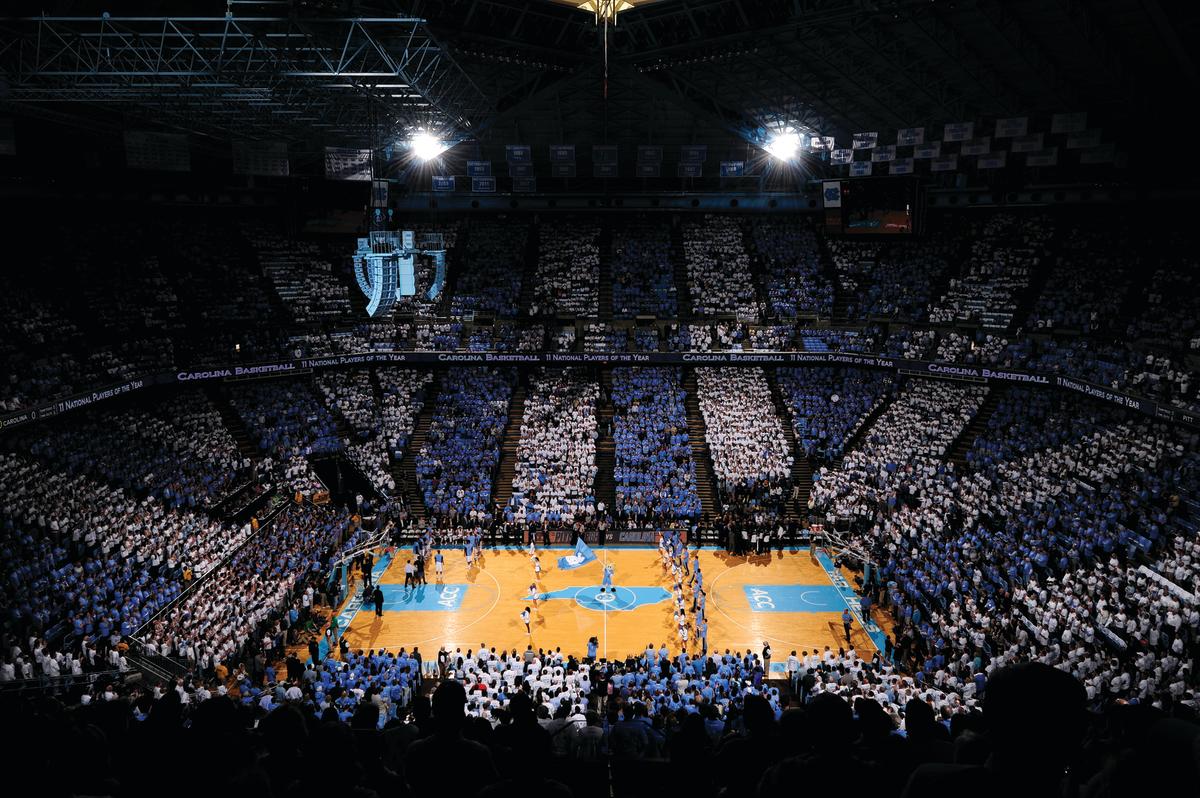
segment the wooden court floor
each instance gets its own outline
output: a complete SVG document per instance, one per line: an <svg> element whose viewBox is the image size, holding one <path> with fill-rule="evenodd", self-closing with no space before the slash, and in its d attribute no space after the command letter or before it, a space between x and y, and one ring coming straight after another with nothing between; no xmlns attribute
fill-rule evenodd
<svg viewBox="0 0 1200 798"><path fill-rule="evenodd" d="M403 588L406 551L401 551L378 582L387 594L383 614L377 617L373 603L364 605L344 634L353 649L418 647L430 659L439 648L473 650L482 645L499 649L560 648L565 653L585 656L588 638L597 637L600 657L616 658L643 652L647 645L666 644L673 653L681 648L673 621L672 580L663 569L657 549L596 549L598 560L573 570L559 570L556 560L570 551L550 548L539 553L543 570L536 591L543 597L532 615L531 632L528 636L519 614L528 605L534 572L527 550L488 549L482 563L468 569L462 549L444 550L445 570L439 581L430 569L427 586L415 590ZM844 606L825 571L803 551L786 551L751 557L734 557L723 551L701 550L700 557L707 597L709 651L747 649L760 653L764 640L770 640L775 663L781 663L791 652L845 646L841 612ZM613 563L616 594L606 598L599 594L603 564ZM876 649L856 621L850 637L861 657ZM693 635L687 648L694 653L700 651ZM692 594L685 590L689 609Z"/></svg>

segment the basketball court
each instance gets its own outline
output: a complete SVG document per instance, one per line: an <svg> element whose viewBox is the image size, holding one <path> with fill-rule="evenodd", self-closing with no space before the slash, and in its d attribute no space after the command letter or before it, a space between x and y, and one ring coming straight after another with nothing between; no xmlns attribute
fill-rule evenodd
<svg viewBox="0 0 1200 798"><path fill-rule="evenodd" d="M498 649L561 648L565 653L585 656L588 638L597 637L600 657L618 658L643 652L648 643L678 652L680 646L672 616L672 582L655 547L596 549L597 560L575 569L560 570L557 559L572 552L568 546L539 550L542 568L536 610L529 596L535 573L527 550L514 548L487 549L482 563L468 568L463 550L442 549L446 563L441 579L427 569L428 584L414 588L404 587L404 565L411 553L401 550L377 579L385 596L382 616L376 616L374 603L363 604L344 629L347 641L353 649L420 647L428 660L440 648L468 650L484 645ZM850 639L861 656L868 656L880 645L881 632L872 620L862 621L850 587L822 553L815 562L806 550L789 550L751 557L735 557L720 549L702 549L699 554L707 596L708 650L749 649L759 653L765 640L773 647L773 671L780 671L789 652L845 646L842 613L848 606L855 617ZM613 564L615 592L600 592L604 564ZM527 634L520 616L525 607L531 607L531 634ZM688 651L699 652L693 629ZM690 611L692 593L684 591Z"/></svg>

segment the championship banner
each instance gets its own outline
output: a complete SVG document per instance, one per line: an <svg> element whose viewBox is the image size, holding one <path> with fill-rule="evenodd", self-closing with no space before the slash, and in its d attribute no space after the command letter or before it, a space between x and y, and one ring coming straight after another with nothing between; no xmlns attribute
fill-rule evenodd
<svg viewBox="0 0 1200 798"><path fill-rule="evenodd" d="M996 120L994 138L1014 138L1024 136L1028 133L1028 117L1014 117L1012 118L1004 118Z"/></svg>
<svg viewBox="0 0 1200 798"><path fill-rule="evenodd" d="M467 174L471 177L487 177L492 176L492 165L490 161L481 161L467 160Z"/></svg>
<svg viewBox="0 0 1200 798"><path fill-rule="evenodd" d="M477 193L496 193L496 178L491 176L477 176L471 178L472 184L472 192Z"/></svg>
<svg viewBox="0 0 1200 798"><path fill-rule="evenodd" d="M575 162L575 149L574 145L562 144L560 145L549 145L550 155L550 161L553 163Z"/></svg>
<svg viewBox="0 0 1200 798"><path fill-rule="evenodd" d="M707 154L707 145L681 145L680 150L679 160L681 163L698 164L702 163L706 160Z"/></svg>
<svg viewBox="0 0 1200 798"><path fill-rule="evenodd" d="M637 150L637 164L661 164L663 160L663 154L664 150L661 145L638 145Z"/></svg>
<svg viewBox="0 0 1200 798"><path fill-rule="evenodd" d="M1096 147L1084 150L1080 154L1080 164L1093 164L1110 163L1114 161L1116 150L1115 142L1110 142Z"/></svg>
<svg viewBox="0 0 1200 798"><path fill-rule="evenodd" d="M1014 153L1031 152L1035 152L1043 149L1044 133L1034 133L1013 138L1010 144L1010 151Z"/></svg>
<svg viewBox="0 0 1200 798"><path fill-rule="evenodd" d="M841 185L840 181L824 181L822 188L823 208L839 208L842 206L841 195Z"/></svg>
<svg viewBox="0 0 1200 798"><path fill-rule="evenodd" d="M997 151L997 152L981 155L977 158L977 167L980 169L994 169L1006 167L1006 161L1007 151Z"/></svg>
<svg viewBox="0 0 1200 798"><path fill-rule="evenodd" d="M559 178L576 178L576 165L574 161L569 162L551 163L551 171L552 177Z"/></svg>
<svg viewBox="0 0 1200 798"><path fill-rule="evenodd" d="M744 161L720 161L720 177L724 178L729 177L740 177L744 176Z"/></svg>
<svg viewBox="0 0 1200 798"><path fill-rule="evenodd" d="M930 168L932 172L956 171L957 167L957 155L951 154L937 157L930 160Z"/></svg>
<svg viewBox="0 0 1200 798"><path fill-rule="evenodd" d="M965 155L983 155L990 152L990 139L988 136L963 142L960 147L960 154Z"/></svg>
<svg viewBox="0 0 1200 798"><path fill-rule="evenodd" d="M455 189L455 177L451 175L432 175L432 190L435 192L453 192Z"/></svg>
<svg viewBox="0 0 1200 798"><path fill-rule="evenodd" d="M833 151L836 146L836 141L834 136L812 136L810 143L810 149L815 150L822 150Z"/></svg>
<svg viewBox="0 0 1200 798"><path fill-rule="evenodd" d="M681 162L677 164L677 177L684 178L701 178L703 165L701 163Z"/></svg>
<svg viewBox="0 0 1200 798"><path fill-rule="evenodd" d="M526 178L535 176L535 168L533 164L529 163L510 163L508 165L509 176L513 178Z"/></svg>
<svg viewBox="0 0 1200 798"><path fill-rule="evenodd" d="M924 143L925 127L915 127L913 128L902 128L897 131L897 139L896 144L899 146L916 146Z"/></svg>
<svg viewBox="0 0 1200 798"><path fill-rule="evenodd" d="M1087 128L1087 112L1075 112L1073 113L1059 113L1052 116L1051 128L1050 132L1053 134L1061 134L1081 132Z"/></svg>
<svg viewBox="0 0 1200 798"><path fill-rule="evenodd" d="M1058 149L1056 147L1034 152L1030 152L1026 154L1025 162L1027 166L1055 166L1058 162Z"/></svg>
<svg viewBox="0 0 1200 798"><path fill-rule="evenodd" d="M851 177L855 177L868 176L872 174L872 162L868 161L854 162L849 164L849 173Z"/></svg>
<svg viewBox="0 0 1200 798"><path fill-rule="evenodd" d="M127 166L132 169L181 172L191 172L190 154L187 136L183 134L128 130L124 134Z"/></svg>
<svg viewBox="0 0 1200 798"><path fill-rule="evenodd" d="M575 569L597 559L595 553L581 537L576 543L576 547L573 554L559 558L557 567L561 570L570 570Z"/></svg>
<svg viewBox="0 0 1200 798"><path fill-rule="evenodd" d="M593 145L592 150L592 158L593 164L610 164L614 165L618 163L618 149L616 145Z"/></svg>
<svg viewBox="0 0 1200 798"><path fill-rule="evenodd" d="M536 177L515 177L512 181L512 189L513 193L536 193Z"/></svg>
<svg viewBox="0 0 1200 798"><path fill-rule="evenodd" d="M1088 149L1100 146L1102 142L1102 131L1099 129L1090 129L1068 135L1066 142L1066 149Z"/></svg>
<svg viewBox="0 0 1200 798"><path fill-rule="evenodd" d="M834 163L850 163L853 159L853 149L835 149L831 151L830 161Z"/></svg>
<svg viewBox="0 0 1200 798"><path fill-rule="evenodd" d="M890 162L895 160L896 150L896 145L879 145L871 152L871 162Z"/></svg>
<svg viewBox="0 0 1200 798"><path fill-rule="evenodd" d="M637 163L635 166L635 176L641 178L659 178L661 175L661 164L657 163Z"/></svg>
<svg viewBox="0 0 1200 798"><path fill-rule="evenodd" d="M234 174L283 177L289 176L290 167L286 142L260 142L236 141L232 143L233 169Z"/></svg>
<svg viewBox="0 0 1200 798"><path fill-rule="evenodd" d="M531 147L528 145L506 145L506 161L510 164L531 164L532 160Z"/></svg>
<svg viewBox="0 0 1200 798"><path fill-rule="evenodd" d="M597 178L616 178L619 176L617 163L603 163L593 162L593 176Z"/></svg>
<svg viewBox="0 0 1200 798"><path fill-rule="evenodd" d="M897 159L891 163L889 173L893 175L905 175L914 173L914 159L910 157Z"/></svg>
<svg viewBox="0 0 1200 798"><path fill-rule="evenodd" d="M957 122L955 123L947 123L944 127L943 141L967 141L974 137L974 122Z"/></svg>
<svg viewBox="0 0 1200 798"><path fill-rule="evenodd" d="M936 141L915 145L914 150L913 157L917 159L931 159L940 156L940 151L941 141Z"/></svg>
<svg viewBox="0 0 1200 798"><path fill-rule="evenodd" d="M863 149L874 149L877 143L878 135L877 131L864 132L854 133L852 139L852 149L856 150Z"/></svg>

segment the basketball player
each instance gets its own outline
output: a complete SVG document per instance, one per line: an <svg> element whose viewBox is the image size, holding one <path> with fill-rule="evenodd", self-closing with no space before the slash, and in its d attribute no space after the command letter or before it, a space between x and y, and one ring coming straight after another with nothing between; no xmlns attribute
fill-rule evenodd
<svg viewBox="0 0 1200 798"><path fill-rule="evenodd" d="M435 568L435 573L437 581L442 581L444 566L444 559L440 550L438 550L434 558Z"/></svg>

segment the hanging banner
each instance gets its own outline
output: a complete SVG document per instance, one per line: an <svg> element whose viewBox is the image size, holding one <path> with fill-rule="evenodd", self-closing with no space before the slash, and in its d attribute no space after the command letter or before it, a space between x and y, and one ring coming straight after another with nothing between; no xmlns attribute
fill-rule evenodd
<svg viewBox="0 0 1200 798"><path fill-rule="evenodd" d="M935 141L921 144L914 147L913 157L917 159L929 159L939 157L941 141Z"/></svg>
<svg viewBox="0 0 1200 798"><path fill-rule="evenodd" d="M852 141L852 149L856 150L863 149L872 149L877 145L878 131L871 131L869 132L861 132L853 134Z"/></svg>
<svg viewBox="0 0 1200 798"><path fill-rule="evenodd" d="M853 149L836 149L831 152L830 160L834 163L850 163L853 159Z"/></svg>
<svg viewBox="0 0 1200 798"><path fill-rule="evenodd" d="M943 141L965 141L974 137L974 122L957 122L955 123L947 123L944 127Z"/></svg>
<svg viewBox="0 0 1200 798"><path fill-rule="evenodd" d="M931 159L930 164L930 168L932 172L956 171L957 167L957 155L951 153L950 155L940 156Z"/></svg>
<svg viewBox="0 0 1200 798"><path fill-rule="evenodd" d="M597 178L603 178L605 179L618 177L618 164L614 163L597 163L593 162L593 176Z"/></svg>
<svg viewBox="0 0 1200 798"><path fill-rule="evenodd" d="M836 141L834 136L813 136L810 141L810 148L814 150L820 150L833 151L836 146Z"/></svg>
<svg viewBox="0 0 1200 798"><path fill-rule="evenodd" d="M661 164L663 160L663 147L660 145L638 145L637 150L637 164Z"/></svg>
<svg viewBox="0 0 1200 798"><path fill-rule="evenodd" d="M707 160L707 145L681 145L679 159L680 163L699 164Z"/></svg>
<svg viewBox="0 0 1200 798"><path fill-rule="evenodd" d="M895 160L896 150L896 145L879 145L871 152L871 162L889 162Z"/></svg>
<svg viewBox="0 0 1200 798"><path fill-rule="evenodd" d="M744 161L720 161L720 176L724 178L727 177L740 177L744 176Z"/></svg>
<svg viewBox="0 0 1200 798"><path fill-rule="evenodd" d="M517 177L512 179L512 189L513 193L536 193L536 178L532 177Z"/></svg>
<svg viewBox="0 0 1200 798"><path fill-rule="evenodd" d="M997 151L997 152L980 155L977 160L976 164L979 169L994 169L1006 167L1006 161L1007 151Z"/></svg>
<svg viewBox="0 0 1200 798"><path fill-rule="evenodd" d="M288 177L290 168L286 142L235 141L232 145L233 163L233 172L237 174L263 176Z"/></svg>
<svg viewBox="0 0 1200 798"><path fill-rule="evenodd" d="M1054 134L1062 134L1080 132L1084 131L1087 127L1087 112L1074 112L1072 113L1064 113L1054 114L1052 117L1050 133Z"/></svg>
<svg viewBox="0 0 1200 798"><path fill-rule="evenodd" d="M963 142L960 147L960 154L965 155L983 155L990 152L990 137L981 137L983 138L974 139Z"/></svg>
<svg viewBox="0 0 1200 798"><path fill-rule="evenodd" d="M550 155L550 161L553 163L575 162L575 145L561 144L559 145L549 145Z"/></svg>
<svg viewBox="0 0 1200 798"><path fill-rule="evenodd" d="M467 175L473 177L486 177L492 175L492 165L490 161L479 161L467 160Z"/></svg>
<svg viewBox="0 0 1200 798"><path fill-rule="evenodd" d="M594 164L616 164L618 161L618 149L616 145L593 145L592 150L592 160Z"/></svg>
<svg viewBox="0 0 1200 798"><path fill-rule="evenodd" d="M850 176L855 177L868 176L872 174L872 162L868 161L864 161L860 162L853 162L849 164L849 172Z"/></svg>
<svg viewBox="0 0 1200 798"><path fill-rule="evenodd" d="M661 164L657 163L638 163L635 167L635 173L638 178L657 178L661 176Z"/></svg>
<svg viewBox="0 0 1200 798"><path fill-rule="evenodd" d="M551 171L552 177L559 178L576 178L576 165L574 161L569 162L551 163Z"/></svg>
<svg viewBox="0 0 1200 798"><path fill-rule="evenodd" d="M1055 147L1035 152L1026 153L1025 162L1027 166L1053 166L1057 165L1058 159L1058 148Z"/></svg>
<svg viewBox="0 0 1200 798"><path fill-rule="evenodd" d="M897 159L892 162L890 166L890 174L895 175L901 175L912 174L914 171L914 159L910 157Z"/></svg>
<svg viewBox="0 0 1200 798"><path fill-rule="evenodd" d="M840 208L842 204L841 195L841 185L840 181L824 181L822 185L823 208Z"/></svg>
<svg viewBox="0 0 1200 798"><path fill-rule="evenodd" d="M453 192L455 189L455 177L451 175L434 175L432 178L432 190L435 192Z"/></svg>
<svg viewBox="0 0 1200 798"><path fill-rule="evenodd" d="M896 144L899 146L912 146L924 144L925 127L915 127L913 128L902 128L897 131L897 139Z"/></svg>
<svg viewBox="0 0 1200 798"><path fill-rule="evenodd" d="M531 147L528 145L506 145L506 161L510 164L531 164L532 160Z"/></svg>
<svg viewBox="0 0 1200 798"><path fill-rule="evenodd" d="M1043 141L1044 135L1042 132L1014 137L1010 145L1010 151L1015 153L1040 151L1044 146Z"/></svg>
<svg viewBox="0 0 1200 798"><path fill-rule="evenodd" d="M677 164L677 176L681 178L701 178L703 165L701 163L681 162Z"/></svg>
<svg viewBox="0 0 1200 798"><path fill-rule="evenodd" d="M330 147L325 147L325 170L327 179L335 180L368 181L372 180L371 167L372 150L368 149L354 149Z"/></svg>
<svg viewBox="0 0 1200 798"><path fill-rule="evenodd" d="M132 169L181 172L191 171L190 155L187 136L183 134L128 130L124 134L127 166Z"/></svg>
<svg viewBox="0 0 1200 798"><path fill-rule="evenodd" d="M1092 164L1109 163L1113 162L1116 153L1114 141L1095 147L1084 150L1080 153L1080 164Z"/></svg>
<svg viewBox="0 0 1200 798"><path fill-rule="evenodd" d="M994 138L1014 138L1027 135L1028 129L1028 117L1014 117L1012 118L1000 118L996 122Z"/></svg>
<svg viewBox="0 0 1200 798"><path fill-rule="evenodd" d="M1099 129L1090 129L1068 135L1066 142L1066 149L1087 149L1100 146L1103 132Z"/></svg>
<svg viewBox="0 0 1200 798"><path fill-rule="evenodd" d="M477 193L495 193L496 189L496 181L495 177L489 176L477 176L471 178L472 182L472 192Z"/></svg>
<svg viewBox="0 0 1200 798"><path fill-rule="evenodd" d="M533 164L529 163L509 163L508 168L509 176L513 178L524 177L533 177L535 174L535 168Z"/></svg>

